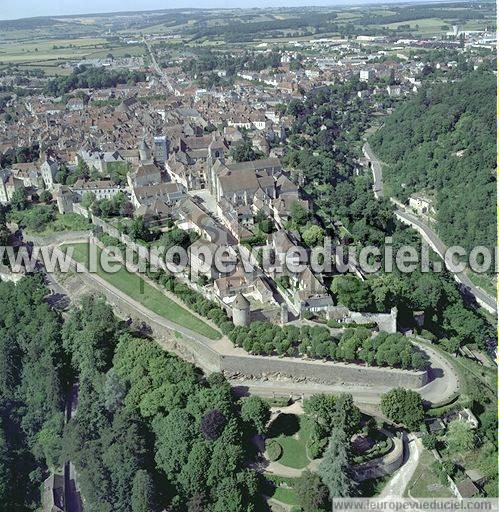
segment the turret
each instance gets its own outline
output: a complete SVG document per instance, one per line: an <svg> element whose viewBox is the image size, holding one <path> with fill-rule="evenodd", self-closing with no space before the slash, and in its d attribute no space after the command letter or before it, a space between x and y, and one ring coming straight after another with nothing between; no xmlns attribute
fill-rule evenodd
<svg viewBox="0 0 499 512"><path fill-rule="evenodd" d="M235 326L244 326L250 324L250 302L246 299L242 293L238 293L235 298L231 305L232 309L232 319Z"/></svg>

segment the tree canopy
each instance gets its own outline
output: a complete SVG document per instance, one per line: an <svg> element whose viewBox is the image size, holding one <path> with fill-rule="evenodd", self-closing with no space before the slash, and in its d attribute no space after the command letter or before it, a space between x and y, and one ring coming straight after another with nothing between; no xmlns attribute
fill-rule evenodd
<svg viewBox="0 0 499 512"><path fill-rule="evenodd" d="M387 417L393 421L404 425L411 430L415 430L419 428L424 418L424 411L421 396L416 391L400 388L395 388L382 396L380 407L382 411Z"/></svg>
<svg viewBox="0 0 499 512"><path fill-rule="evenodd" d="M383 178L390 191L403 200L412 193L428 191L435 199L438 232L448 245L460 245L469 250L473 247L483 245L492 248L496 241L495 224L495 197L496 189L495 176L496 156L495 111L489 107L494 101L496 93L496 81L493 74L484 70L469 73L463 78L444 84L429 83L414 97L398 105L379 131L372 138L372 146L381 159L389 165L384 167Z"/></svg>

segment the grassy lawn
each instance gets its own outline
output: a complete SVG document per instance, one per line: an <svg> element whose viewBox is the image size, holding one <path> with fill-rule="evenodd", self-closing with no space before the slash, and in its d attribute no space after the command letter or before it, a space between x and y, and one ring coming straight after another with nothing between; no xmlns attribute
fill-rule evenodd
<svg viewBox="0 0 499 512"><path fill-rule="evenodd" d="M47 204L41 203L39 204L31 204L24 210L12 210L8 215L8 220L18 223L27 234L39 236L45 236L60 232L73 231L88 231L91 227L89 221L84 217L75 213L61 214L55 210L54 204Z"/></svg>
<svg viewBox="0 0 499 512"><path fill-rule="evenodd" d="M61 214L57 213L56 216L55 221L46 225L42 231L34 231L27 229L25 230L29 233L41 236L48 235L58 232L71 231L85 231L91 229L91 225L87 219L79 214L73 213Z"/></svg>
<svg viewBox="0 0 499 512"><path fill-rule="evenodd" d="M213 340L220 339L220 333L198 318L186 309L170 299L165 295L142 279L138 274L128 272L123 266L115 273L106 273L102 268L100 264L100 255L102 251L97 247L97 251L99 264L97 268L97 274L118 289L155 313L181 326L188 328L205 336ZM89 256L89 247L87 243L79 244L64 244L61 249L66 250L71 246L73 249L73 259L88 266Z"/></svg>
<svg viewBox="0 0 499 512"><path fill-rule="evenodd" d="M277 477L269 472L264 474L266 481L264 493L266 496L271 497L283 503L294 506L298 506L298 498L294 489L296 478L284 477Z"/></svg>
<svg viewBox="0 0 499 512"><path fill-rule="evenodd" d="M494 297L496 295L497 285L496 281L495 276L491 276L486 274L478 274L470 270L467 272L468 276L473 283L477 286L483 289L485 292Z"/></svg>
<svg viewBox="0 0 499 512"><path fill-rule="evenodd" d="M306 449L306 436L303 422L305 418L290 414L281 414L271 425L268 437L277 440L282 447L283 451L281 458L277 461L281 464L292 468L301 469L307 466L310 461L307 456Z"/></svg>
<svg viewBox="0 0 499 512"><path fill-rule="evenodd" d="M279 501L292 506L298 504L298 500L296 492L292 489L281 487L277 487L272 497Z"/></svg>
<svg viewBox="0 0 499 512"><path fill-rule="evenodd" d="M431 453L427 450L423 450L417 468L406 489L406 496L409 496L422 498L444 498L453 497L452 493L448 487L441 484L438 477L433 471L431 467L435 459Z"/></svg>

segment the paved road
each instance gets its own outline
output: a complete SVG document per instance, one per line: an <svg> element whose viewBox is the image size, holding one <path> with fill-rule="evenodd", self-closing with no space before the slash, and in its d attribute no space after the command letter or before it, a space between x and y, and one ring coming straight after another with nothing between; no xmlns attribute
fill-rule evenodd
<svg viewBox="0 0 499 512"><path fill-rule="evenodd" d="M403 496L408 484L417 468L422 449L421 441L414 436L414 434L409 434L408 438L405 443L405 448L407 451L407 460L401 468L392 477L378 497L381 500L386 500L392 498L399 498Z"/></svg>
<svg viewBox="0 0 499 512"><path fill-rule="evenodd" d="M161 81L167 88L170 92L174 92L174 89L170 82L168 77L162 70L158 64L154 52L149 43L144 36L143 41L146 46L148 51L151 58L152 66L154 70L159 76Z"/></svg>
<svg viewBox="0 0 499 512"><path fill-rule="evenodd" d="M295 383L288 380L251 380L234 380L230 382L242 393L253 393L268 396L276 394L280 396L309 396L315 393L332 393L347 392L352 394L357 403L361 403L375 405L379 403L381 395L390 390L393 386L388 382L384 385L371 386L346 384L324 385L308 382L301 382ZM107 290L112 302L113 296L126 303L148 321L158 324L180 333L188 339L194 340L204 346L205 350L222 355L236 355L242 357L251 357L242 349L234 346L225 336L215 342L197 333L168 320L161 316L154 313L135 300L119 290L95 273L85 273L86 277L92 280L101 290ZM432 363L431 382L419 390L424 400L432 403L444 400L453 394L457 388L457 379L449 363L433 350L422 347L428 354ZM212 370L205 360L196 362L208 371ZM55 246L54 251L61 250Z"/></svg>
<svg viewBox="0 0 499 512"><path fill-rule="evenodd" d="M423 345L416 342L415 344L421 349L425 351L430 358L431 366L428 372L430 382L418 390L423 399L432 404L444 403L452 398L459 389L460 384L458 375L451 363L436 350L428 346L428 344Z"/></svg>
<svg viewBox="0 0 499 512"><path fill-rule="evenodd" d="M382 167L380 162L375 156L368 142L367 141L363 147L363 153L370 163L371 169L372 171L374 184L373 185L373 190L375 198L378 199L383 197Z"/></svg>
<svg viewBox="0 0 499 512"><path fill-rule="evenodd" d="M445 254L447 247L442 241L434 230L426 224L418 217L399 206L395 213L398 218L404 222L412 225L421 235L438 255L445 261ZM497 301L483 290L472 283L467 274L463 273L453 273L454 277L460 285L461 291L465 298L469 299L471 298L488 311L493 314L497 314ZM383 197L382 172L382 167L380 162L374 154L367 141L363 148L363 153L370 163L373 172L374 182L373 190L376 198Z"/></svg>
<svg viewBox="0 0 499 512"><path fill-rule="evenodd" d="M445 254L447 250L447 246L443 243L434 230L426 224L417 216L400 208L396 212L396 216L405 223L410 223L413 227L419 231L421 235L438 255L445 261ZM454 278L460 285L461 291L466 298L472 297L483 307L492 314L496 314L497 305L496 300L480 288L473 284L473 283L464 271L459 273L453 273Z"/></svg>
<svg viewBox="0 0 499 512"><path fill-rule="evenodd" d="M255 379L235 379L230 381L236 392L242 395L247 394L255 394L264 397L271 398L275 396L292 396L293 398L308 397L314 394L321 393L335 394L343 392L351 393L356 402L373 405L379 404L381 394L385 393L390 390L392 386L379 386L373 387L369 386L341 385L331 385L319 384L311 382L299 382L271 380Z"/></svg>
<svg viewBox="0 0 499 512"><path fill-rule="evenodd" d="M380 404L380 396L394 387L390 384L373 386L345 384L327 385L310 382L293 382L284 380L244 379L230 380L231 384L239 394L255 394L263 397L272 398L276 396L291 396L295 398L308 397L317 393L339 393L344 392L352 394L354 400L357 404L376 405ZM436 404L444 402L452 398L459 389L459 380L456 372L447 359L442 356L435 350L430 347L415 343L419 348L424 350L429 357L431 365L429 372L429 382L424 386L416 390L422 397L424 401L430 404Z"/></svg>

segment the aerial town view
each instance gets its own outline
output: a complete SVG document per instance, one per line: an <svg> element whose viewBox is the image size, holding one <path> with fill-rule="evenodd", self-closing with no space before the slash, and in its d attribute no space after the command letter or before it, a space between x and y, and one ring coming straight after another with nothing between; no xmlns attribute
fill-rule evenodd
<svg viewBox="0 0 499 512"><path fill-rule="evenodd" d="M498 510L496 244L496 4L491 2L317 3L256 2L245 4L94 1L4 1L0 15L0 512L325 512L352 507L369 510L388 503L451 510Z"/></svg>

